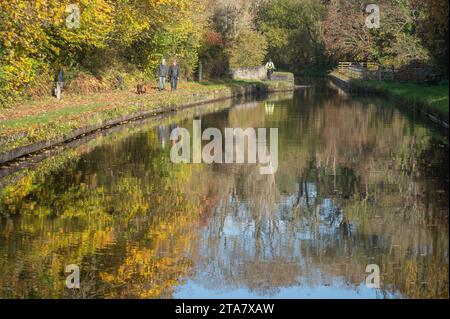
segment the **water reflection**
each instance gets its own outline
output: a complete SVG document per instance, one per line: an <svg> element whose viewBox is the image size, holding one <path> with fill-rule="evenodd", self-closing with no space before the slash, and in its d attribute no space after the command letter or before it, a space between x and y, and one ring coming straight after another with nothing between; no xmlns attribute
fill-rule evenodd
<svg viewBox="0 0 450 319"><path fill-rule="evenodd" d="M95 140L90 144L46 160L36 167L7 178L0 191L0 297L155 298L255 297L318 298L425 298L448 297L448 147L445 138L379 99L350 97L330 86L314 86L289 96L278 95L262 101L248 101L209 115L194 113L186 118L168 118L157 127L150 123L136 130L121 132ZM170 162L169 132L177 126L191 129L193 116L201 118L203 127L279 127L279 168L276 175L260 175L258 165L175 165ZM82 288L76 292L65 288L64 265L81 264ZM364 286L365 269L368 264L379 264L382 274L382 290L370 290Z"/></svg>

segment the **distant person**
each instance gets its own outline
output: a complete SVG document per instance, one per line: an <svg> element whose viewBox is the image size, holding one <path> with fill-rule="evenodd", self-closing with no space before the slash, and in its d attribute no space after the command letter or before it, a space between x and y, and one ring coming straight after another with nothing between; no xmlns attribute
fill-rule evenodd
<svg viewBox="0 0 450 319"><path fill-rule="evenodd" d="M162 58L161 63L158 67L159 86L159 90L161 91L165 90L165 85L167 74L167 69L166 60Z"/></svg>
<svg viewBox="0 0 450 319"><path fill-rule="evenodd" d="M60 69L57 79L55 93L55 95L57 99L61 99L61 96L63 87L64 79L63 71L64 70Z"/></svg>
<svg viewBox="0 0 450 319"><path fill-rule="evenodd" d="M180 68L175 59L170 67L168 75L171 83L171 87L172 91L176 91L177 89L178 82L180 75Z"/></svg>
<svg viewBox="0 0 450 319"><path fill-rule="evenodd" d="M272 75L275 69L275 67L273 62L270 58L269 61L266 63L267 77L269 81L272 79Z"/></svg>

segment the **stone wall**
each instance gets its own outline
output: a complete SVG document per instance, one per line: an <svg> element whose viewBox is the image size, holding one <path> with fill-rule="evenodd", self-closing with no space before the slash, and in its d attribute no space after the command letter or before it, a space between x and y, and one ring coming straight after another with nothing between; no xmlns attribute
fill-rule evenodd
<svg viewBox="0 0 450 319"><path fill-rule="evenodd" d="M237 80L263 80L267 79L267 73L265 67L266 66L259 66L255 67L248 67L244 68L232 69L230 72L232 79Z"/></svg>
<svg viewBox="0 0 450 319"><path fill-rule="evenodd" d="M267 80L267 72L265 66L259 66L255 67L252 67L233 69L229 72L232 79L237 80ZM292 73L284 72L275 72L272 76L272 81L283 81L294 82L294 76Z"/></svg>

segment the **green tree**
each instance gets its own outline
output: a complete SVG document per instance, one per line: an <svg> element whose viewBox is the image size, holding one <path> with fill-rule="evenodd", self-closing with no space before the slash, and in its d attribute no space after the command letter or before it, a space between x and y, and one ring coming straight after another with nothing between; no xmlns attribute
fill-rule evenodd
<svg viewBox="0 0 450 319"><path fill-rule="evenodd" d="M440 72L441 72L448 76L449 44L449 2L445 0L431 0L425 1L413 0L412 2L415 7L419 9L415 12L419 12L415 20L417 33L422 43L429 51L432 56L434 61Z"/></svg>
<svg viewBox="0 0 450 319"><path fill-rule="evenodd" d="M256 31L248 29L242 29L231 42L230 46L227 51L229 58L229 64L231 68L248 67L258 66L262 64L267 52L267 42L265 37L260 33Z"/></svg>
<svg viewBox="0 0 450 319"><path fill-rule="evenodd" d="M324 7L319 1L303 0L268 0L261 5L258 11L257 18L257 23L258 29L262 31L268 40L269 46L269 56L273 58L275 63L284 68L297 72L306 68L314 68L319 69L327 66L327 60L324 53L320 23L324 13Z"/></svg>

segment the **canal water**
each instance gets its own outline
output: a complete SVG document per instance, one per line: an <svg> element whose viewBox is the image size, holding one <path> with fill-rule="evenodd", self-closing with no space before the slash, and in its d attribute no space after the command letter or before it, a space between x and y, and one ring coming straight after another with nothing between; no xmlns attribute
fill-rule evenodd
<svg viewBox="0 0 450 319"><path fill-rule="evenodd" d="M187 110L157 120L144 120L92 136L82 143L61 149L43 160L10 173L0 179L0 298L444 298L448 297L449 238L448 223L448 142L447 135L382 98L350 96L330 83L316 83L310 87L251 100L227 101ZM278 128L279 166L275 175L260 175L259 164L173 164L170 159L170 131L178 126L192 130L193 119L201 119L203 128ZM80 289L67 289L66 279L73 271L73 264L80 269ZM379 268L379 290L369 286L377 272Z"/></svg>

